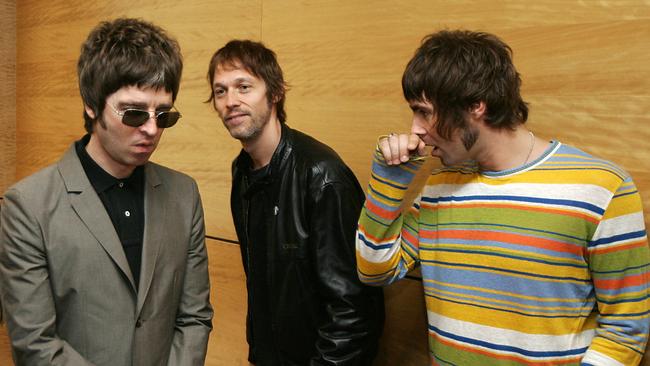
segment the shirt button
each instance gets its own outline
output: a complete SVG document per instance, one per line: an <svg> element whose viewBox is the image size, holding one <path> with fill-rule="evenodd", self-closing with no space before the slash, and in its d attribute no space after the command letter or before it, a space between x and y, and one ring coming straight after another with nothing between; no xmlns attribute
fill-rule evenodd
<svg viewBox="0 0 650 366"><path fill-rule="evenodd" d="M124 212L124 213L126 217L130 217L131 214L128 210Z"/></svg>
<svg viewBox="0 0 650 366"><path fill-rule="evenodd" d="M123 188L124 184L123 182L119 182L118 186L121 188Z"/></svg>

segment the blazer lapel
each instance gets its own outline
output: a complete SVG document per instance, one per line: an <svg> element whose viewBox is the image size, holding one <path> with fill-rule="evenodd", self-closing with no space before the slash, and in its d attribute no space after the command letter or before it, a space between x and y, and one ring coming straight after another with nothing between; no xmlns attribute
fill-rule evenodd
<svg viewBox="0 0 650 366"><path fill-rule="evenodd" d="M151 284L158 254L163 238L164 229L166 226L166 210L165 205L166 199L162 197L162 182L153 164L145 164L145 225L143 241L142 261L137 303L136 314L139 314L142 308Z"/></svg>
<svg viewBox="0 0 650 366"><path fill-rule="evenodd" d="M135 283L119 238L105 208L89 181L80 162L73 144L66 152L58 164L58 168L66 185L70 202L74 210L88 229L122 272L131 284L131 288L135 291Z"/></svg>

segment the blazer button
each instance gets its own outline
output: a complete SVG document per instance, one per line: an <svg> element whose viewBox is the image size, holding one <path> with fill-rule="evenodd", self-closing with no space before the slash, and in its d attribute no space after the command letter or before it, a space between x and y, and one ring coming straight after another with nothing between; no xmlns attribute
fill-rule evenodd
<svg viewBox="0 0 650 366"><path fill-rule="evenodd" d="M139 317L136 321L136 325L135 323L136 328L140 328L141 327L143 322L142 321Z"/></svg>

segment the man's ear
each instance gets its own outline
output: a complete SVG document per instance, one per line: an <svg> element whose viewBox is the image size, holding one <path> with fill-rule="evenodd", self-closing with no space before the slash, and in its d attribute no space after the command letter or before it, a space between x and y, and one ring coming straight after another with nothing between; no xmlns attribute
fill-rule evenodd
<svg viewBox="0 0 650 366"><path fill-rule="evenodd" d="M480 119L484 116L487 111L487 107L484 101L480 101L475 103L474 103L470 106L469 111L469 112L473 118Z"/></svg>
<svg viewBox="0 0 650 366"><path fill-rule="evenodd" d="M475 103L471 104L466 113L467 122L473 125L479 125L485 123L485 116L487 112L487 107L484 101L480 101Z"/></svg>
<svg viewBox="0 0 650 366"><path fill-rule="evenodd" d="M86 113L91 119L95 120L96 118L96 116L93 110L89 106L84 104L84 108Z"/></svg>

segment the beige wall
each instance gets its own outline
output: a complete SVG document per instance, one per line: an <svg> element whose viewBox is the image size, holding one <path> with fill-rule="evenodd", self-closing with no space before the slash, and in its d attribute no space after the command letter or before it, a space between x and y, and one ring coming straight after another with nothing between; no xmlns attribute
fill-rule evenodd
<svg viewBox="0 0 650 366"><path fill-rule="evenodd" d="M400 79L403 68L424 35L441 28L478 29L496 33L512 46L516 63L523 77L523 95L531 105L530 126L538 136L555 138L616 162L632 173L642 193L646 210L650 213L650 65L647 61L647 40L650 35L650 4L637 1L544 1L540 2L506 1L355 1L331 0L305 1L142 1L136 5L131 1L107 1L89 8L85 2L56 0L18 3L17 94L17 178L21 178L56 160L70 142L82 135L81 103L77 90L75 69L80 43L99 20L120 16L144 17L164 27L179 39L185 56L185 68L178 105L184 116L180 124L166 132L155 160L187 172L198 179L205 202L209 234L230 239L235 238L228 206L230 163L240 146L227 135L213 110L202 102L209 95L205 75L210 55L230 38L249 38L261 40L276 51L292 88L287 98L288 123L311 134L331 145L351 166L364 185L369 175L369 155L378 134L408 129L409 111L401 96Z"/></svg>
<svg viewBox="0 0 650 366"><path fill-rule="evenodd" d="M16 128L16 74L15 70L16 64L16 2L13 0L3 0L0 4L0 192L4 192L7 187L12 183L15 178Z"/></svg>
<svg viewBox="0 0 650 366"><path fill-rule="evenodd" d="M83 133L82 108L76 84L75 65L81 42L98 21L119 16L141 17L159 24L179 39L185 58L185 69L177 105L184 117L178 125L167 131L153 160L193 175L199 182L206 212L207 234L220 238L235 239L229 208L230 164L240 145L230 138L209 106L201 102L209 96L205 75L210 55L232 37L261 40L276 51L291 87L287 101L288 123L331 145L348 162L364 186L368 181L370 156L377 134L408 129L410 113L401 96L400 80L403 69L424 35L442 28L468 28L496 33L512 46L516 64L523 78L523 94L531 106L530 127L538 136L557 139L618 163L633 175L643 198L646 212L650 212L650 69L647 44L650 37L650 3L636 0L598 1L495 1L293 0L209 1L205 0L169 1L105 1L91 7L79 0L23 1L17 5L16 125L14 134L12 112L12 28L11 3L3 2L0 15L0 83L0 111L0 188L57 160L65 148ZM210 365L242 365L245 351L242 314L245 296L240 260L235 247L228 244L210 242L210 256L217 317L211 344ZM406 280L388 290L388 323L380 365L415 365L427 362L423 303L418 281Z"/></svg>

